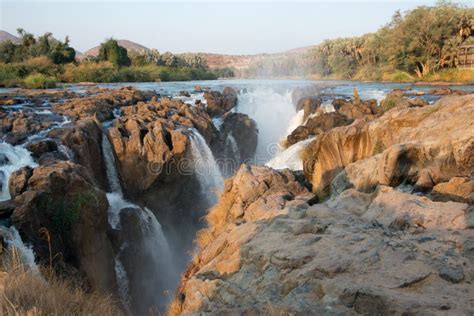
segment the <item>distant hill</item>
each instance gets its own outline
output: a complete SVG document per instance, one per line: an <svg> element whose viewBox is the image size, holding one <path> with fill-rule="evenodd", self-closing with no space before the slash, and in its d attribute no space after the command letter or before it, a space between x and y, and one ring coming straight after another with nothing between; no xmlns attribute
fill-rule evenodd
<svg viewBox="0 0 474 316"><path fill-rule="evenodd" d="M5 31L1 30L0 31L0 43L5 41L10 40L15 43L21 40L20 39L20 38L9 33Z"/></svg>
<svg viewBox="0 0 474 316"><path fill-rule="evenodd" d="M271 54L267 53L256 54L250 55L229 55L225 54L205 53L198 53L199 56L205 59L207 63L210 68L223 68L228 67L233 68L237 70L248 68L250 64L256 61L272 57L281 57L293 55L298 55L306 53L307 51L316 46L308 46L306 47L296 48L284 52Z"/></svg>
<svg viewBox="0 0 474 316"><path fill-rule="evenodd" d="M117 40L118 44L123 47L127 49L127 51L136 51L134 52L146 51L150 49L140 44L127 40ZM99 45L84 52L81 56L89 56L96 57L99 55L100 45Z"/></svg>

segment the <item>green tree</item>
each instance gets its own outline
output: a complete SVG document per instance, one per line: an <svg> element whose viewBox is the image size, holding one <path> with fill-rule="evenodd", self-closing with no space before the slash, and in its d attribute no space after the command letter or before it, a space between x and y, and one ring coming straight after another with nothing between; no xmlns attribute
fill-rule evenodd
<svg viewBox="0 0 474 316"><path fill-rule="evenodd" d="M123 47L119 46L117 41L113 39L110 39L105 42L101 44L98 59L100 61L108 61L114 65L118 67L127 66L131 66L131 61L127 54L127 50Z"/></svg>

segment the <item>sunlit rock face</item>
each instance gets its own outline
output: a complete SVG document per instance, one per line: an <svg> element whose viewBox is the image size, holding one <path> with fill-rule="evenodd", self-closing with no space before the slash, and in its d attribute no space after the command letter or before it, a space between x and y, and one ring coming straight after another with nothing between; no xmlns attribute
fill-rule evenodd
<svg viewBox="0 0 474 316"><path fill-rule="evenodd" d="M421 107L395 107L376 119L370 120L366 118L356 121L350 125L336 128L320 135L316 139L308 148L305 154L305 173L313 185L314 192L322 196L330 194L330 185L334 178L345 168L350 182L360 189L362 186L371 187L376 184L397 185L405 180L415 185L425 168L435 184L449 180L453 176L469 176L474 167L472 157L473 153L474 133L471 121L465 118L474 116L474 95L456 97L445 97L432 106ZM372 156L370 165L360 161Z"/></svg>
<svg viewBox="0 0 474 316"><path fill-rule="evenodd" d="M188 269L183 275L173 303L169 309L170 314L237 313L272 313L276 311L293 314L365 314L468 313L472 308L469 300L473 293L472 282L474 267L474 222L472 198L474 191L472 183L474 132L471 119L474 115L474 95L444 98L430 106L404 102L390 109L368 113L347 126L332 127L316 136L301 155L306 176L311 183L313 195L288 168L277 172L271 168L242 166L235 176L226 182L225 190L219 202L206 217L209 227L197 233L198 251ZM277 165L273 160L269 165Z"/></svg>
<svg viewBox="0 0 474 316"><path fill-rule="evenodd" d="M450 311L454 313L465 313L471 309L469 299L472 294L471 280L474 263L472 256L474 236L468 222L467 204L453 202L441 203L381 185L374 193L364 193L351 188L321 204L315 204L311 194L293 180L287 171L279 173L268 168L244 167L226 185L226 189L219 202L206 217L210 227L198 233L199 250L182 279L174 301L169 310L171 314L191 314L236 312L241 313L270 313L275 310L291 313L313 314L342 313L388 314Z"/></svg>

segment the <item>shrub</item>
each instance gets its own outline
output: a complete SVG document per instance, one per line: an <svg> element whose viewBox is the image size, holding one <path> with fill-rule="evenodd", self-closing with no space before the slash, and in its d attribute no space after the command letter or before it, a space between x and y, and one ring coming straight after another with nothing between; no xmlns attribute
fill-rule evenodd
<svg viewBox="0 0 474 316"><path fill-rule="evenodd" d="M56 82L55 78L46 76L46 75L35 73L37 74L32 74L25 78L23 82L23 84L26 88L33 89L55 88L56 86Z"/></svg>
<svg viewBox="0 0 474 316"><path fill-rule="evenodd" d="M397 82L411 82L415 81L414 77L413 77L408 73L404 71L398 70L394 71L396 72L392 72L384 73L382 77L382 80L386 81Z"/></svg>
<svg viewBox="0 0 474 316"><path fill-rule="evenodd" d="M64 72L62 76L62 81L71 83L84 82L114 82L118 81L118 71L111 63L107 62L102 62L98 63L92 62L84 62L78 65L70 64L66 65Z"/></svg>
<svg viewBox="0 0 474 316"><path fill-rule="evenodd" d="M44 276L27 268L21 261L14 246L2 255L2 261L1 270L6 272L3 282L2 298L0 300L0 315L123 315L117 303L109 296L93 292L89 293L76 286L72 282L56 276L46 269L44 269Z"/></svg>
<svg viewBox="0 0 474 316"><path fill-rule="evenodd" d="M451 69L444 69L430 75L425 79L430 81L453 82L474 82L474 69L465 69L453 68Z"/></svg>

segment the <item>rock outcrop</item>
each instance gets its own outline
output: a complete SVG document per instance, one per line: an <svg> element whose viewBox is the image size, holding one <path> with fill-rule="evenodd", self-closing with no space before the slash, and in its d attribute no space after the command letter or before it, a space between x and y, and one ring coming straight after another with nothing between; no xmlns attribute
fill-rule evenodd
<svg viewBox="0 0 474 316"><path fill-rule="evenodd" d="M213 117L222 115L227 112L233 108L237 105L237 92L233 88L229 87L225 87L223 92L217 91L209 91L204 93L204 97L207 102L207 111L209 115Z"/></svg>
<svg viewBox="0 0 474 316"><path fill-rule="evenodd" d="M242 113L229 113L224 116L222 124L220 128L220 132L222 144L222 147L229 146L229 142L228 137L233 137L238 148L240 160L238 163L245 162L254 157L258 141L258 130L256 122L247 115Z"/></svg>
<svg viewBox="0 0 474 316"><path fill-rule="evenodd" d="M78 119L96 117L100 122L114 119L113 110L123 106L127 106L135 104L140 101L145 101L151 99L154 95L156 98L156 94L152 92L144 92L131 87L125 87L115 90L108 90L102 91L97 94L92 96L73 98L67 100L63 103L57 103L53 105L54 111L62 115Z"/></svg>
<svg viewBox="0 0 474 316"><path fill-rule="evenodd" d="M338 126L344 126L350 124L353 120L344 115L337 112L332 112L328 113L320 113L316 116L308 118L305 125L302 125L296 128L291 134L287 136L287 145L290 146L296 143L304 140L309 138L309 137L318 135Z"/></svg>
<svg viewBox="0 0 474 316"><path fill-rule="evenodd" d="M244 166L228 183L220 201L207 216L209 228L198 233L199 250L183 277L174 301L169 310L171 315L186 314L271 314L277 311L287 314L367 314L371 315L392 314L442 313L464 314L473 309L471 304L474 263L472 254L474 235L467 218L467 204L452 202L442 203L381 186L373 193L364 193L351 188L321 204L314 204L314 200L294 179L288 171L281 173L264 168Z"/></svg>
<svg viewBox="0 0 474 316"><path fill-rule="evenodd" d="M32 171L28 169L21 169L12 175L10 182L11 193L16 206L11 217L13 223L20 232L24 241L32 245L38 260L45 265L51 265L57 271L70 275L76 269L85 276L88 286L94 289L108 293L113 292L115 281L114 263L112 246L107 234L108 230L108 203L104 192L96 188L86 169L79 165L65 161L59 161L54 164L36 167Z"/></svg>
<svg viewBox="0 0 474 316"><path fill-rule="evenodd" d="M65 157L85 167L89 172L90 177L95 180L97 184L102 190L107 191L108 185L107 181L106 168L103 159L103 155L101 147L102 137L104 137L101 124L96 120L92 118L87 118L76 121L74 125L70 127L52 130L47 136L60 140L58 142L70 150L71 157Z"/></svg>
<svg viewBox="0 0 474 316"><path fill-rule="evenodd" d="M178 101L163 99L159 102L139 103L135 106L122 108L123 114L108 131L110 140L117 158L119 171L125 191L133 198L138 198L139 194L149 189L164 171L168 170L169 164L173 163L177 164L180 159L184 157L187 151L189 142L188 135L190 128L196 128L209 143L214 136L215 129L209 116L201 110Z"/></svg>
<svg viewBox="0 0 474 316"><path fill-rule="evenodd" d="M423 174L429 174L433 185L447 181L454 176L469 176L474 168L473 153L474 147L474 130L470 121L465 118L474 116L474 94L458 97L446 97L429 107L411 107L393 108L377 119L371 120L366 118L357 120L350 125L335 128L318 136L305 152L305 174L312 184L314 192L321 196L330 195L330 184L344 168L350 183L359 189L365 189L381 184L396 186L404 181L415 184ZM358 162L366 158L368 162Z"/></svg>

